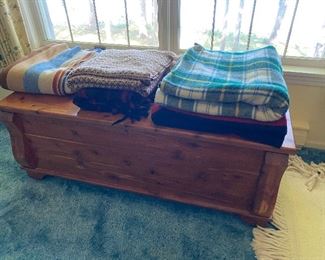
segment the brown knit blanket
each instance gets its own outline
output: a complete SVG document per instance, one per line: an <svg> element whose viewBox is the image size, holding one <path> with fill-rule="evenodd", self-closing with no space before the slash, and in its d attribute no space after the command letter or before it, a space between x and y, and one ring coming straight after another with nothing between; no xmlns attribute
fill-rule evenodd
<svg viewBox="0 0 325 260"><path fill-rule="evenodd" d="M74 93L83 88L100 88L126 90L134 91L145 97L151 94L155 89L159 83L161 77L165 72L169 70L176 60L176 56L174 53L170 52L155 50L135 50L133 49L127 50L108 49L99 53L92 59L82 64L68 75L67 82L67 87Z"/></svg>

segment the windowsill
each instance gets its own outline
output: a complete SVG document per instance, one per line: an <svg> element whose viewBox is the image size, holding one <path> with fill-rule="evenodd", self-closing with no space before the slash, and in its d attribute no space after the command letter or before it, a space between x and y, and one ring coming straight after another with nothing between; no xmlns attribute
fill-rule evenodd
<svg viewBox="0 0 325 260"><path fill-rule="evenodd" d="M284 75L285 79L287 82L287 84L291 84L302 85L318 87L325 87L325 68L318 67L300 66L287 65L283 65L284 71Z"/></svg>
<svg viewBox="0 0 325 260"><path fill-rule="evenodd" d="M325 76L325 68L315 67L304 67L300 66L284 65L285 71L289 73L301 73L307 75L321 75Z"/></svg>

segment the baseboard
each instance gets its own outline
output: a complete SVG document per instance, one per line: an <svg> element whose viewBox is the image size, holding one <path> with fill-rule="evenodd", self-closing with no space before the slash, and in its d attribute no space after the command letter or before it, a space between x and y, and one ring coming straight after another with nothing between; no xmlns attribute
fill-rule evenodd
<svg viewBox="0 0 325 260"><path fill-rule="evenodd" d="M298 148L305 147L318 149L325 150L325 141L309 140L308 137L309 130L310 128L308 123L306 122L298 122L293 125L293 130L295 141L295 143Z"/></svg>
<svg viewBox="0 0 325 260"><path fill-rule="evenodd" d="M293 126L293 132L295 140L295 143L297 147L301 147L306 145L307 141L307 138L309 130L309 124L305 122L298 122L300 123L295 123Z"/></svg>
<svg viewBox="0 0 325 260"><path fill-rule="evenodd" d="M313 141L307 141L304 146L305 147L318 149L323 150L325 150L325 142Z"/></svg>

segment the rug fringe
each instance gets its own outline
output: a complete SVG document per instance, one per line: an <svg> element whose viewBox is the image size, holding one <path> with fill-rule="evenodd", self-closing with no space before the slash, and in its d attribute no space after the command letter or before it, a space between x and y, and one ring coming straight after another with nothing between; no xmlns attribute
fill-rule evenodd
<svg viewBox="0 0 325 260"><path fill-rule="evenodd" d="M287 224L283 209L283 195L279 193L272 217L272 224L277 228L265 228L258 226L253 229L253 235L254 237L251 244L255 252L257 259L262 260L283 260L294 259L292 255L293 253L290 244ZM314 163L308 164L303 161L301 157L295 155L289 157L288 167L285 173L292 173L307 179L305 184L310 192L315 187L318 182L325 182L325 163L316 164Z"/></svg>
<svg viewBox="0 0 325 260"><path fill-rule="evenodd" d="M253 229L253 234L254 238L251 244L255 252L257 259L262 260L272 260L270 259L285 260L290 259L290 247L288 239L288 234L286 220L282 213L281 206L282 208L282 198L278 197L277 203L274 210L273 214L272 223L277 229L269 228L265 228L258 226Z"/></svg>
<svg viewBox="0 0 325 260"><path fill-rule="evenodd" d="M295 155L290 157L288 164L288 167L286 171L292 173L299 174L303 177L307 179L305 183L305 185L309 191L313 190L317 183L321 182L325 182L325 163L316 164L312 161L311 164L304 162L300 156Z"/></svg>

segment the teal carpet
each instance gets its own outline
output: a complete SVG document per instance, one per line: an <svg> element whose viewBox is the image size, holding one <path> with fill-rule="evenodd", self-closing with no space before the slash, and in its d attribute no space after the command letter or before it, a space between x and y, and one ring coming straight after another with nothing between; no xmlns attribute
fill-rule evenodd
<svg viewBox="0 0 325 260"><path fill-rule="evenodd" d="M14 160L12 155L8 133L4 127L0 124L0 259L205 259L254 259L254 254L250 246L252 235L252 227L245 224L236 216L220 212L120 191L102 188L78 182L49 177L40 182L29 178ZM325 159L325 153L312 153L305 151L307 156Z"/></svg>

